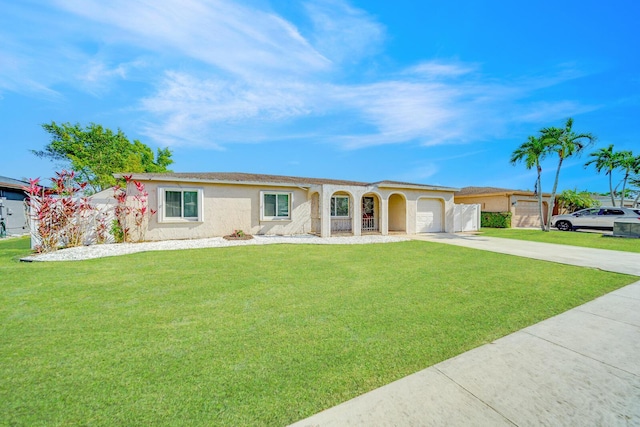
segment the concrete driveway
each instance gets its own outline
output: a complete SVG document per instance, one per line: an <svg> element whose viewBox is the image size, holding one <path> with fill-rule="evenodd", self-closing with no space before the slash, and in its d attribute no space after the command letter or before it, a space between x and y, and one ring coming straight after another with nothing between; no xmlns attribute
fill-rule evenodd
<svg viewBox="0 0 640 427"><path fill-rule="evenodd" d="M581 306L411 375L296 423L292 426L501 426L640 426L640 280ZM640 254L600 250L486 237L439 234L420 236L420 239L569 264L640 276Z"/></svg>
<svg viewBox="0 0 640 427"><path fill-rule="evenodd" d="M602 270L640 276L640 253L636 253L587 248L573 246L508 239L461 233L454 234L446 233L435 233L409 236L414 239L430 241L519 256L560 263L593 268L597 268ZM637 243L640 247L640 239Z"/></svg>

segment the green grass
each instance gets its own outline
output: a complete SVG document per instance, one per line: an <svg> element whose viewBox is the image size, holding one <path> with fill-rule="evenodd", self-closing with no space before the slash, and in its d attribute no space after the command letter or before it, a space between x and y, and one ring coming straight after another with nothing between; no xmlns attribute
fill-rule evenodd
<svg viewBox="0 0 640 427"><path fill-rule="evenodd" d="M632 252L640 252L640 239L620 238L608 236L604 236L600 233L582 232L564 232L553 230L549 232L544 232L538 229L510 229L482 228L481 233L487 236L551 243L593 248Z"/></svg>
<svg viewBox="0 0 640 427"><path fill-rule="evenodd" d="M585 302L636 280L635 277L432 243L415 241L388 244L331 246L273 245L145 253L79 262L19 263L16 258L27 253L28 240L0 241L0 425L183 425L285 425Z"/></svg>

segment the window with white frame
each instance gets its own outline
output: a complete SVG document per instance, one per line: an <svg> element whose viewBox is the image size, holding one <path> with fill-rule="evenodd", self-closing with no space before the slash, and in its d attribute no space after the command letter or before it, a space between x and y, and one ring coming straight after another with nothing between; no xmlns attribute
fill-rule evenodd
<svg viewBox="0 0 640 427"><path fill-rule="evenodd" d="M285 220L291 218L291 210L292 194L288 192L271 192L263 191L261 194L261 220Z"/></svg>
<svg viewBox="0 0 640 427"><path fill-rule="evenodd" d="M349 196L332 196L331 201L331 217L349 217Z"/></svg>
<svg viewBox="0 0 640 427"><path fill-rule="evenodd" d="M202 189L192 188L159 188L159 209L161 222L182 221L202 221Z"/></svg>

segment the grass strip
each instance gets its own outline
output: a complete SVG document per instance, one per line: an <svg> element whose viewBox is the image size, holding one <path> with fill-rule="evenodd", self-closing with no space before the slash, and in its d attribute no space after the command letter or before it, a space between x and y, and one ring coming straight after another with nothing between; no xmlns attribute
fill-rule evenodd
<svg viewBox="0 0 640 427"><path fill-rule="evenodd" d="M614 237L596 232L564 232L553 230L549 232L544 232L538 229L508 229L482 228L481 233L486 236L497 237L548 243L552 243L583 247L640 253L640 239Z"/></svg>

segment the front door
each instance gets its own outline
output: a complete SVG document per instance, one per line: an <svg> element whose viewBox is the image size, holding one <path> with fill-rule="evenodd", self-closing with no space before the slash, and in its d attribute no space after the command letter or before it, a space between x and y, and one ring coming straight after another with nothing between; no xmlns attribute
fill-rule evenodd
<svg viewBox="0 0 640 427"><path fill-rule="evenodd" d="M362 198L362 231L378 231L377 222L375 216L375 210L374 197L366 196Z"/></svg>

